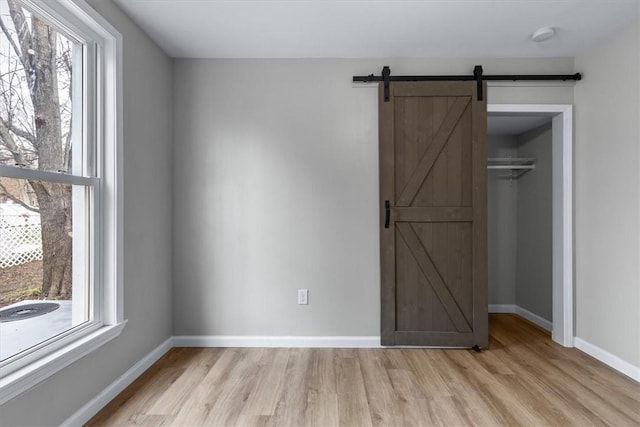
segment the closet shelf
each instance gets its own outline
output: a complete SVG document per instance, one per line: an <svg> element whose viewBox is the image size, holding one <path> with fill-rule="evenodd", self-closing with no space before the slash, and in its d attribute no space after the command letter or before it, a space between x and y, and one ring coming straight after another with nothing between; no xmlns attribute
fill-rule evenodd
<svg viewBox="0 0 640 427"><path fill-rule="evenodd" d="M510 172L510 174L501 176L507 178L516 179L532 169L535 169L535 165L536 159L534 158L501 157L495 158L488 158L487 167L488 169L497 170L505 170Z"/></svg>

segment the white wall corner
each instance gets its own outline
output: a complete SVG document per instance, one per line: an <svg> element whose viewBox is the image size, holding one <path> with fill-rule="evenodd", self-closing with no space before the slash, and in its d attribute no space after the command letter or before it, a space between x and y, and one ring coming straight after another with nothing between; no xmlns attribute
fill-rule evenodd
<svg viewBox="0 0 640 427"><path fill-rule="evenodd" d="M173 347L173 338L171 337L165 341L145 356L116 380L83 406L64 422L60 425L66 427L72 427L84 425L86 423L128 386L139 377L166 353Z"/></svg>
<svg viewBox="0 0 640 427"><path fill-rule="evenodd" d="M616 356L601 348L578 337L574 337L574 343L576 348L614 369L640 383L640 366L636 366Z"/></svg>

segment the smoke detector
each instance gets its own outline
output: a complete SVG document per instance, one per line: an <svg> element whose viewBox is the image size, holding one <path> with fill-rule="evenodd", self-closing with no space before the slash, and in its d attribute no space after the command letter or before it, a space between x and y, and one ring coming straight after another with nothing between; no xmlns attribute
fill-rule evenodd
<svg viewBox="0 0 640 427"><path fill-rule="evenodd" d="M549 39L555 35L555 30L551 27L542 27L537 30L532 34L531 39L536 42L541 42L546 40Z"/></svg>

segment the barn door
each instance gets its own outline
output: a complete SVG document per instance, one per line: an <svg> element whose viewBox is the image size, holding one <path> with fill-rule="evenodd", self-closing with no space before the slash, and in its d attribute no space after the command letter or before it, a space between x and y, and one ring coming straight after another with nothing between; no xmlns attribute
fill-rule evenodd
<svg viewBox="0 0 640 427"><path fill-rule="evenodd" d="M381 244L381 259L382 345L448 346L459 347L488 346L486 208L486 101L478 101L476 82L393 82L390 88L389 101L384 101L382 83L379 99L380 144Z"/></svg>

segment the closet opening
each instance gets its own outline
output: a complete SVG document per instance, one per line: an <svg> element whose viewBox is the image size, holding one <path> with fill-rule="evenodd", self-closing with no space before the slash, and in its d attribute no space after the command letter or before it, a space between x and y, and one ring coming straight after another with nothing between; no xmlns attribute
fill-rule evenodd
<svg viewBox="0 0 640 427"><path fill-rule="evenodd" d="M508 312L515 313L551 332L553 341L567 347L573 347L573 281L572 192L572 105L538 105L488 104L487 145L488 229L489 312Z"/></svg>

